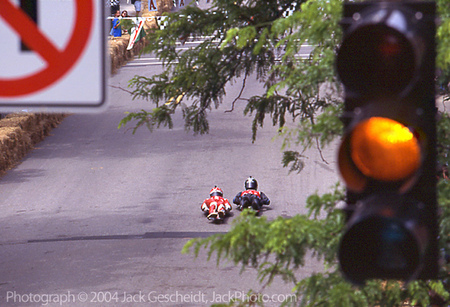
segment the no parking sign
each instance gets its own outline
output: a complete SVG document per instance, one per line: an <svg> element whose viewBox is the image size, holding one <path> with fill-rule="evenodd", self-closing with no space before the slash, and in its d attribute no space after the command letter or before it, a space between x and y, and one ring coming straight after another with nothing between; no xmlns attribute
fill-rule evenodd
<svg viewBox="0 0 450 307"><path fill-rule="evenodd" d="M35 111L55 111L62 112L67 111L74 112L78 111L95 110L104 106L106 98L106 44L104 4L104 0L1 0L0 5L0 56L0 111L17 111L25 108ZM33 3L35 16L31 16L24 8L24 3L28 4ZM26 45L26 51L22 46Z"/></svg>

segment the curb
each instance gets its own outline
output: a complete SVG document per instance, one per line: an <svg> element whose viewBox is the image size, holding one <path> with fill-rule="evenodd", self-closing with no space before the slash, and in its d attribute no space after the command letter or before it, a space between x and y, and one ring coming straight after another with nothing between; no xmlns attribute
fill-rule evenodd
<svg viewBox="0 0 450 307"><path fill-rule="evenodd" d="M44 139L50 132L54 128L63 120L66 115L62 114L30 114L17 113L11 114L0 120L0 174L4 174L8 170L14 167L25 157L27 153L33 149L35 145Z"/></svg>

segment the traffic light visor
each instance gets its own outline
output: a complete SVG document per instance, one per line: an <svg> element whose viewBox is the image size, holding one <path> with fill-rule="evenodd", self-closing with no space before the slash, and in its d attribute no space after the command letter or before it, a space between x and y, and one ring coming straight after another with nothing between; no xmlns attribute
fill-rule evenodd
<svg viewBox="0 0 450 307"><path fill-rule="evenodd" d="M406 181L414 175L418 170L421 164L422 157L421 152L421 146L416 134L407 127L401 123L391 119L382 117L372 117L358 123L351 131L342 144L339 154L339 166L341 173L349 188L360 192L364 187L365 182L369 179L385 183Z"/></svg>

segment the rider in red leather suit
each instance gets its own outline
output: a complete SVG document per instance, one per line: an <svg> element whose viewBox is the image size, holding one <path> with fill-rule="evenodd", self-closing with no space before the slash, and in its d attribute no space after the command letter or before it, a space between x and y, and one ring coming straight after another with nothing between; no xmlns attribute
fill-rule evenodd
<svg viewBox="0 0 450 307"><path fill-rule="evenodd" d="M210 191L210 198L206 199L201 206L202 211L209 215L206 218L211 219L216 218L223 219L228 212L232 209L231 205L227 199L223 197L223 190L216 186Z"/></svg>

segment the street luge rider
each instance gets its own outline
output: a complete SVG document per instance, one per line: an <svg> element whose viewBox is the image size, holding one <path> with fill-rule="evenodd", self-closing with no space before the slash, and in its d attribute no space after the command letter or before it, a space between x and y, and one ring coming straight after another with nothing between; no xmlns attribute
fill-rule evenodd
<svg viewBox="0 0 450 307"><path fill-rule="evenodd" d="M233 203L237 205L239 210L250 207L254 209L258 213L263 205L269 205L270 201L268 197L261 191L257 191L258 185L256 179L250 176L250 177L246 179L245 184L244 182L245 190L238 193L233 200Z"/></svg>
<svg viewBox="0 0 450 307"><path fill-rule="evenodd" d="M203 204L201 206L201 210L206 214L208 219L215 219L213 218L223 219L228 212L232 210L232 206L227 199L223 197L223 192L221 188L216 186L210 190L210 198L204 200Z"/></svg>

